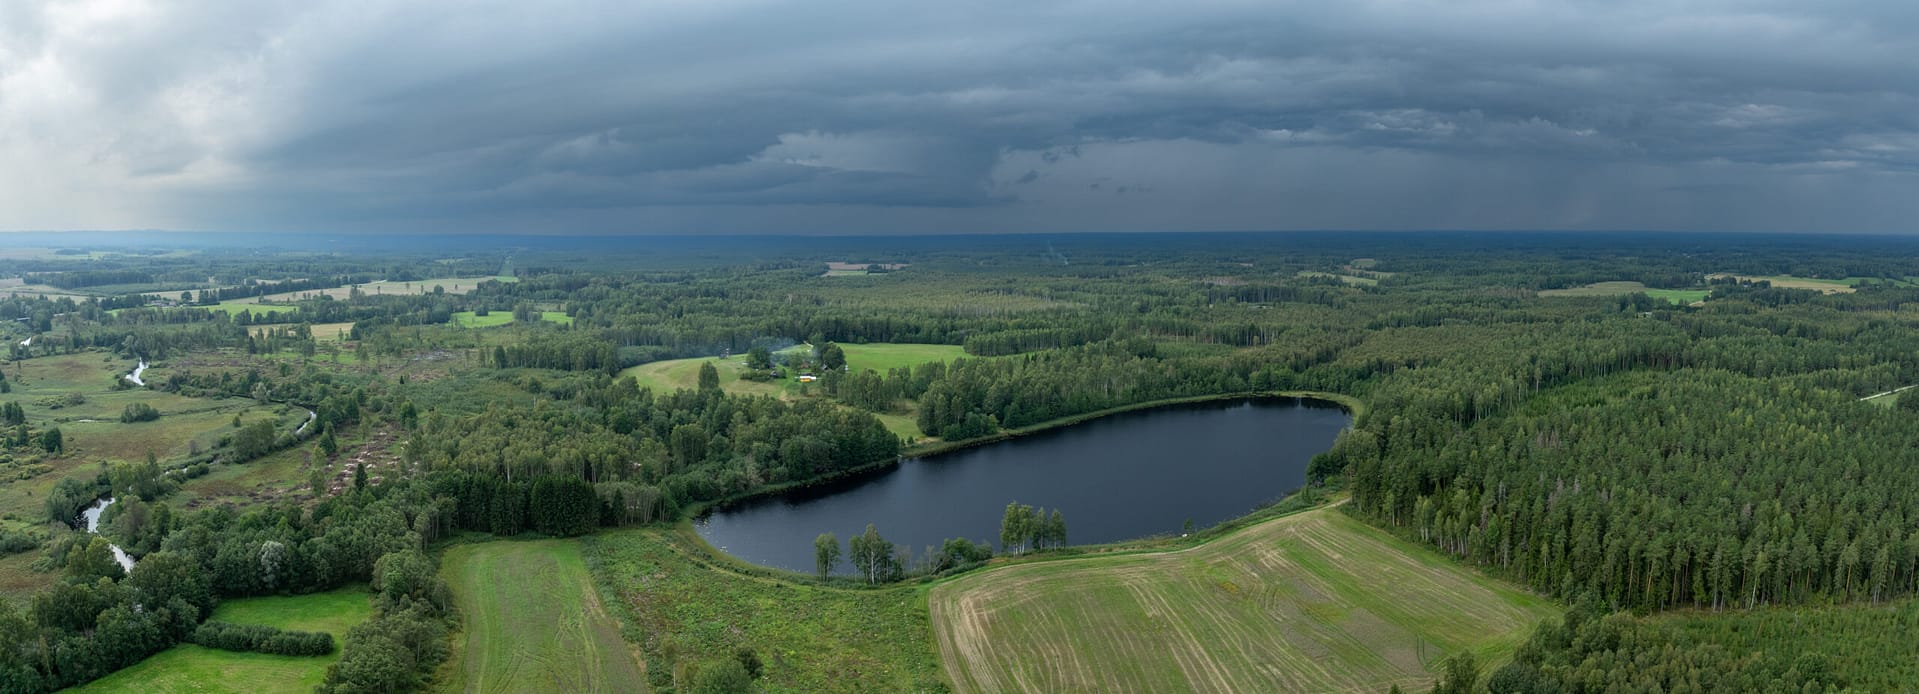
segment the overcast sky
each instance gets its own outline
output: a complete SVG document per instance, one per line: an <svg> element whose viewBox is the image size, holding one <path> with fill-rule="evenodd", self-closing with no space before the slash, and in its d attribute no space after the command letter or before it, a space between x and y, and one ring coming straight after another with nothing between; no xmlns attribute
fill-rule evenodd
<svg viewBox="0 0 1919 694"><path fill-rule="evenodd" d="M541 233L872 233L1311 229L1628 229L1919 232L1919 4L1908 0L1728 1L1700 0L1192 1L757 2L733 0L568 2L0 0L0 229L163 229L255 231L455 231Z"/></svg>

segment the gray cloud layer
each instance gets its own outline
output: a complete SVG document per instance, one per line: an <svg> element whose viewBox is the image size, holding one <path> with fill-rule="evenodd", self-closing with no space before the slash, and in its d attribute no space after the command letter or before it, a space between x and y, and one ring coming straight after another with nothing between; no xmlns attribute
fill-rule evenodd
<svg viewBox="0 0 1919 694"><path fill-rule="evenodd" d="M1919 5L1897 2L1504 2L981 2L942 6L873 2L158 2L86 0L0 5L0 228L155 227L246 230L914 232L1340 228L1620 228L1907 231L1919 203Z"/></svg>

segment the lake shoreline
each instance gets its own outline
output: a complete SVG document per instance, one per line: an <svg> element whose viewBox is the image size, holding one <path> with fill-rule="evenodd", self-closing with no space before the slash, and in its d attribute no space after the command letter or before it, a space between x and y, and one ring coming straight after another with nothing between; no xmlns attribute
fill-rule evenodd
<svg viewBox="0 0 1919 694"><path fill-rule="evenodd" d="M713 548L751 562L798 571L813 563L790 548L810 544L815 535L788 537L796 526L849 538L864 524L876 523L893 541L919 550L959 536L990 544L1000 525L1000 508L1011 498L1065 510L1079 544L1098 544L1178 532L1183 518L1187 528L1209 526L1249 512L1300 489L1307 464L1353 423L1351 410L1338 400L1294 394L1258 393L1166 399L1063 418L948 445L918 447L897 458L832 476L745 494L689 512L685 518Z"/></svg>
<svg viewBox="0 0 1919 694"><path fill-rule="evenodd" d="M849 480L890 470L909 460L937 456L1044 432L1118 414L1181 405L1235 400L1280 399L1317 400L1337 405L1356 422L1366 409L1362 400L1348 395L1319 391L1290 391L1254 391L1160 399L1059 418L1019 428L1002 430L990 435L950 442L942 441L908 447L895 457L808 479L782 483L712 501L691 505L684 509L676 523L688 523L716 510L743 503Z"/></svg>

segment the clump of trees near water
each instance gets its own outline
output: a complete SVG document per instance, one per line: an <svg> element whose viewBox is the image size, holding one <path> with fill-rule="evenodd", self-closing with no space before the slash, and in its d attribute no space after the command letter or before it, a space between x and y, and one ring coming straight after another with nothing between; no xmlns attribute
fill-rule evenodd
<svg viewBox="0 0 1919 694"><path fill-rule="evenodd" d="M1063 514L1055 508L1049 516L1044 508L1036 509L1028 505L1019 504L1015 501L1008 504L1003 517L1000 534L1000 552L1010 554L1023 554L1027 552L1063 547L1067 545L1067 529Z"/></svg>

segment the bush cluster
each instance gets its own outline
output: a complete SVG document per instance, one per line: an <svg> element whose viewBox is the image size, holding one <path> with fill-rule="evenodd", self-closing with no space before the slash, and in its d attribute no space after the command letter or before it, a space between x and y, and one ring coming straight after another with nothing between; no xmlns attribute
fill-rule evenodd
<svg viewBox="0 0 1919 694"><path fill-rule="evenodd" d="M237 624L209 621L200 625L192 635L191 641L198 645L222 650L296 656L318 656L331 654L336 649L335 638L330 633L281 630L273 626Z"/></svg>

